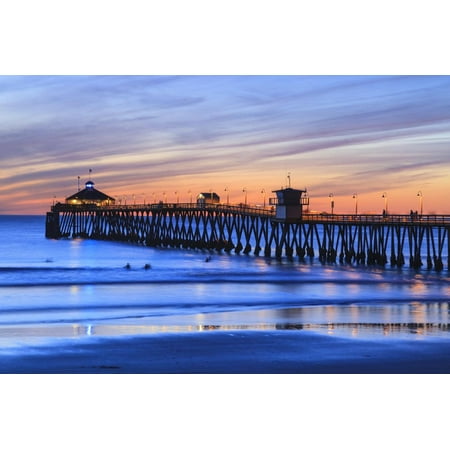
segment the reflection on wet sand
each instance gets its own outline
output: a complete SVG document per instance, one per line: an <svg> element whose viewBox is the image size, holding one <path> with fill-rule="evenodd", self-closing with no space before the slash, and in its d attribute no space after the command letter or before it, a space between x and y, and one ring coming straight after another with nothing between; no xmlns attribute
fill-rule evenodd
<svg viewBox="0 0 450 450"><path fill-rule="evenodd" d="M90 334L100 336L157 334L164 333L183 333L217 331L263 331L306 330L346 337L372 338L385 336L398 337L409 335L426 336L436 336L449 335L450 323L422 323L418 322L396 323L307 323L286 322L288 323L265 323L235 324L231 323L221 324L171 325L104 325L92 326ZM82 326L77 330L77 334L85 334L86 326Z"/></svg>
<svg viewBox="0 0 450 450"><path fill-rule="evenodd" d="M425 323L329 323L327 324L285 324L277 326L276 329L288 330L297 329L325 331L329 334L339 334L339 331L346 332L355 337L361 334L381 334L384 336L395 334L416 334L420 335L431 334L446 334L450 329L450 325L446 323L445 324Z"/></svg>
<svg viewBox="0 0 450 450"><path fill-rule="evenodd" d="M356 337L371 337L407 334L426 335L439 335L448 334L450 327L449 323L329 323L321 324L299 323L287 323L277 324L254 323L250 324L208 324L186 325L85 325L75 324L71 326L37 327L8 327L0 330L0 338L12 338L19 335L26 337L56 337L107 336L119 336L146 335L168 333L183 333L217 331L257 331L308 330L325 333L331 335L346 335Z"/></svg>
<svg viewBox="0 0 450 450"><path fill-rule="evenodd" d="M344 333L353 336L375 334L386 336L396 334L407 334L428 335L447 334L450 330L450 324L446 323L329 323L321 324L299 323L283 323L279 324L257 323L251 324L207 324L185 325L106 325L90 326L90 334L99 336L156 334L165 333L182 333L216 331L255 331L308 330L320 332L325 332L328 334L340 334ZM87 334L88 327L84 326L80 326L76 328L76 335Z"/></svg>
<svg viewBox="0 0 450 450"><path fill-rule="evenodd" d="M437 302L427 303L411 302L402 304L394 304L390 303L370 305L359 304L343 305L331 305L291 308L221 312L173 318L172 325L153 323L143 325L101 324L92 327L91 334L104 336L111 335L194 332L219 331L258 331L305 330L345 337L375 338L380 337L419 337L448 335L449 320L449 302Z"/></svg>
<svg viewBox="0 0 450 450"><path fill-rule="evenodd" d="M262 331L303 330L342 337L374 339L387 337L402 338L450 337L449 328L449 302L435 302L429 303L411 302L402 304L342 305L330 305L293 308L235 311L172 316L171 323L167 325L167 317L142 316L138 319L130 319L110 320L101 322L54 324L31 326L21 325L0 327L0 338L3 343L14 345L16 339L25 338L29 340L59 337L68 338L146 335L170 333L190 333L220 331L236 332L241 331Z"/></svg>

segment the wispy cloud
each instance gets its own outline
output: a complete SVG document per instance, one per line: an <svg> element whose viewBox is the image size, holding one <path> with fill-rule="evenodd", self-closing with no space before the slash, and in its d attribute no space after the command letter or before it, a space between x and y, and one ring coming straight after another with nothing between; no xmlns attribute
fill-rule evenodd
<svg viewBox="0 0 450 450"><path fill-rule="evenodd" d="M94 165L100 175L109 174L105 184L123 190L130 186L146 186L173 178L198 180L212 175L222 182L234 175L241 178L245 172L251 180L260 176L266 185L280 185L274 177L287 168L310 180L317 192L325 192L326 188L314 183L315 177L322 182L337 183L349 190L368 179L382 176L395 186L429 176L428 170L441 170L450 165L448 153L450 116L450 77L383 77L223 76L192 77L176 76L55 76L0 77L0 148L1 152L0 193L1 201L10 208L14 207L12 199L18 190L24 192L23 199L48 201L49 192L63 191L73 184L73 179Z"/></svg>

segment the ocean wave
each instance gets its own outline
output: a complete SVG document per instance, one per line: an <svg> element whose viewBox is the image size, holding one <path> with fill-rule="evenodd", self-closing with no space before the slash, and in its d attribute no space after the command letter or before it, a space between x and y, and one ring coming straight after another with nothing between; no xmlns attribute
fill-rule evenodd
<svg viewBox="0 0 450 450"><path fill-rule="evenodd" d="M335 285L339 286L350 285L385 285L387 281L383 280L359 279L360 280L343 279L319 279L315 278L297 279L290 279L250 277L240 276L241 277L225 276L227 277L189 278L183 278L133 279L101 280L96 279L78 280L73 279L65 280L35 280L31 279L27 280L0 280L0 288L5 287L11 288L14 287L34 287L83 286L92 285L92 286L123 285L193 285L197 284L202 285L225 284L262 285L266 284L275 285ZM390 280L388 285L395 286L406 286L436 284L436 281L431 282L416 282L409 280ZM443 279L441 283L446 285L449 282Z"/></svg>
<svg viewBox="0 0 450 450"><path fill-rule="evenodd" d="M59 267L25 266L20 266L16 267L0 267L0 274L9 272L13 273L22 272L42 272L67 271L71 272L78 271L91 271L93 270L98 271L111 270L111 268L98 267L92 268L94 267L67 267L63 266Z"/></svg>
<svg viewBox="0 0 450 450"><path fill-rule="evenodd" d="M51 286L83 286L90 285L94 286L113 285L132 285L153 284L157 285L162 284L170 285L189 284L244 284L251 285L253 284L262 285L266 284L277 285L330 284L341 285L377 285L386 284L386 281L374 280L344 280L340 279L332 280L320 280L316 279L296 280L277 279L273 278L264 280L227 277L228 278L206 278L201 280L183 279L176 279L126 280L50 280L6 281L0 281L0 288L5 287L28 287ZM412 285L411 281L405 280L389 281L389 285Z"/></svg>
<svg viewBox="0 0 450 450"><path fill-rule="evenodd" d="M358 301L350 301L346 299L331 302L324 299L308 300L304 301L297 299L283 300L249 301L245 298L218 302L154 302L150 299L141 303L130 303L122 305L118 303L73 305L68 304L12 307L2 310L0 314L0 327L19 325L27 326L33 324L47 325L49 324L118 322L126 320L157 320L170 316L172 320L210 322L216 320L227 322L237 316L250 323L273 322L306 326L313 323L317 326L337 327L341 325L356 326L363 324L371 325L404 324L417 321L417 311L411 307L411 301L407 299L392 299L392 301L369 299ZM424 323L441 323L450 326L445 311L438 311L441 303L435 299L427 302L423 299L417 299L425 303L421 306L422 319ZM324 311L326 316L333 319L324 322ZM355 321L355 314L360 317L361 321Z"/></svg>

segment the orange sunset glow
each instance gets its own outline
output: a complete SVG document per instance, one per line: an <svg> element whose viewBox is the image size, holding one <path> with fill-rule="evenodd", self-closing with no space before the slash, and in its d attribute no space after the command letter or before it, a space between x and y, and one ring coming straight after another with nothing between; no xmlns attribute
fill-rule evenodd
<svg viewBox="0 0 450 450"><path fill-rule="evenodd" d="M188 202L200 192L216 192L223 202L238 203L261 204L273 195L271 191L287 185L288 173L293 187L308 190L311 210L330 212L332 200L335 213L354 213L357 200L359 213L380 213L386 206L390 213L404 214L422 208L424 214L448 214L450 186L450 76L441 76L1 76L0 81L0 105L4 119L0 131L1 153L0 214L43 214L54 201L62 201L77 190L79 176L81 185L91 176L100 190L129 204L159 201Z"/></svg>

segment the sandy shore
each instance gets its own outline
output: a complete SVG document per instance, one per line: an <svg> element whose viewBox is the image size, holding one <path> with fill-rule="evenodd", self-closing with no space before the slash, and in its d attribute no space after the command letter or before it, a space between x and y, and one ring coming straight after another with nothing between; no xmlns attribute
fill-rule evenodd
<svg viewBox="0 0 450 450"><path fill-rule="evenodd" d="M450 373L450 339L438 339L412 340L408 339L380 339L375 340L349 339L303 331L255 331L184 333L169 333L135 337L97 338L69 342L65 345L22 349L17 353L0 355L0 373L20 373L162 373L221 373L225 374L240 373L312 373L317 374L402 373Z"/></svg>

